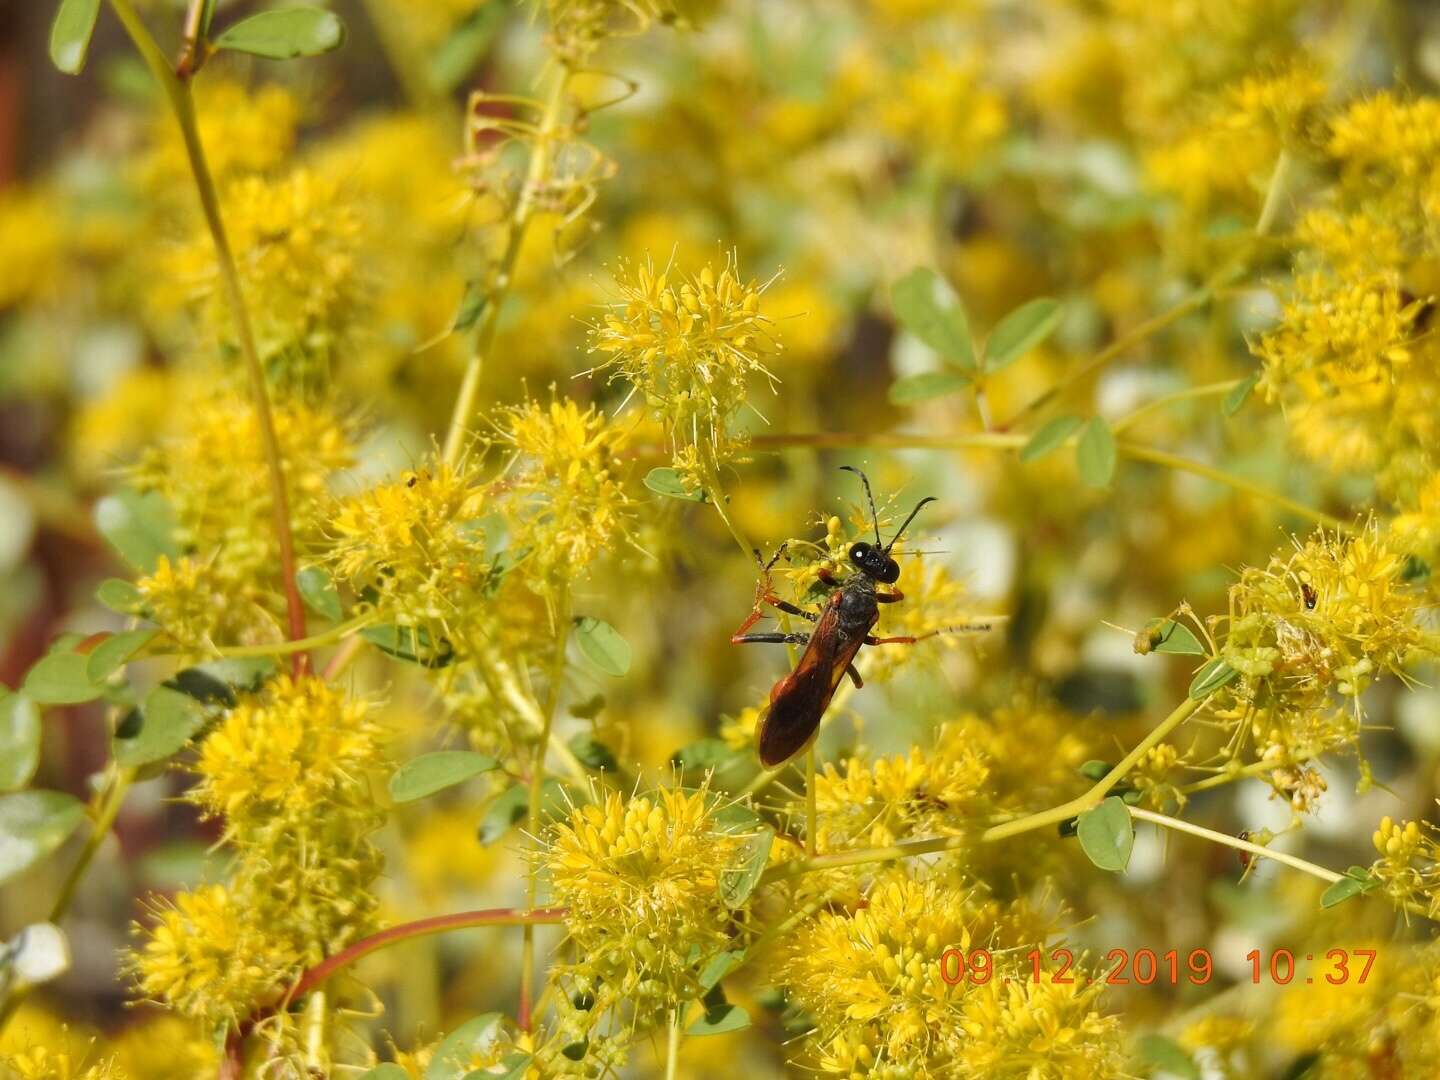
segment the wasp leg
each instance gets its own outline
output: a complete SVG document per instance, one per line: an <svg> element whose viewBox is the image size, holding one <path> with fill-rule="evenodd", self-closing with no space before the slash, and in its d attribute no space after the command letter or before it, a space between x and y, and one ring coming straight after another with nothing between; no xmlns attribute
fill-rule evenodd
<svg viewBox="0 0 1440 1080"><path fill-rule="evenodd" d="M818 621L820 615L802 608L771 594L767 594L762 599L771 606L785 613L801 617L812 622Z"/></svg>
<svg viewBox="0 0 1440 1080"><path fill-rule="evenodd" d="M847 674L851 679L856 689L863 688L863 680L853 663L847 665Z"/></svg>
<svg viewBox="0 0 1440 1080"><path fill-rule="evenodd" d="M876 601L882 603L895 603L904 600L904 593L897 589L892 592L888 593L881 592L877 590L875 594Z"/></svg>
<svg viewBox="0 0 1440 1080"><path fill-rule="evenodd" d="M817 572L817 576L822 583L831 587L837 587L841 584L827 566L821 566Z"/></svg>
<svg viewBox="0 0 1440 1080"><path fill-rule="evenodd" d="M947 634L962 634L988 631L992 629L992 624L988 622L981 622L971 624L957 625L939 628L916 636L896 636L879 638L868 634L864 641L868 645L895 644L912 644L934 637Z"/></svg>
<svg viewBox="0 0 1440 1080"><path fill-rule="evenodd" d="M731 644L754 643L785 644L808 644L810 635L795 633L766 632L762 633L749 633L737 632L731 639Z"/></svg>

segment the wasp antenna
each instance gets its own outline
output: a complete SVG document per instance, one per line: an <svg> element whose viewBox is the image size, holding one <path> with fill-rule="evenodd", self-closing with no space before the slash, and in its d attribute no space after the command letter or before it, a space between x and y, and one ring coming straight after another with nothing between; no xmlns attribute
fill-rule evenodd
<svg viewBox="0 0 1440 1080"><path fill-rule="evenodd" d="M894 545L922 508L929 503L936 501L936 497L924 497L915 507L896 532L889 544L884 547L884 553L888 556Z"/></svg>
<svg viewBox="0 0 1440 1080"><path fill-rule="evenodd" d="M858 468L846 465L839 468L853 473L860 477L872 515L872 521L874 525L877 543L877 548L883 545L878 522L878 515L868 479L864 473Z"/></svg>

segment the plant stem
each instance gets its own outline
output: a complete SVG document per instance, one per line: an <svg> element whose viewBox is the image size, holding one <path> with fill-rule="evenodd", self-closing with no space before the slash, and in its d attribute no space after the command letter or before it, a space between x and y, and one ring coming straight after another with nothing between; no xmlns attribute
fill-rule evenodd
<svg viewBox="0 0 1440 1080"><path fill-rule="evenodd" d="M486 926L543 925L563 922L568 909L521 909L507 908L470 911L430 917L394 926L362 939L306 970L268 1006L258 1010L241 1025L241 1033L246 1034L262 1019L324 984L331 978L370 954L402 941L449 931Z"/></svg>
<svg viewBox="0 0 1440 1080"><path fill-rule="evenodd" d="M79 885L95 856L113 827L126 795L135 778L136 770L132 768L116 767L100 799L91 834L66 880L50 912L49 921L58 924L65 916L73 900Z"/></svg>
<svg viewBox="0 0 1440 1080"><path fill-rule="evenodd" d="M706 487L711 497L711 501L730 534L748 560L754 556L756 549L737 527L725 509L726 496L720 479L718 464L714 459L713 453L702 451L700 456L703 463Z"/></svg>
<svg viewBox="0 0 1440 1080"><path fill-rule="evenodd" d="M677 1075L678 1055L681 1038L680 1026L682 1013L682 1008L678 1004L671 1012L668 1038L666 1068L666 1080L676 1080Z"/></svg>
<svg viewBox="0 0 1440 1080"><path fill-rule="evenodd" d="M304 609L296 581L296 564L286 481L264 373L255 344L251 322L219 206L218 196L200 138L190 86L175 74L129 0L110 0L111 6L152 73L165 92L179 127L205 218L216 251L223 292L237 332L248 375L270 483L273 524L277 540L288 619L288 635L292 641L306 638ZM297 676L308 670L308 659L303 651L295 652L294 669Z"/></svg>
<svg viewBox="0 0 1440 1080"><path fill-rule="evenodd" d="M1014 427L1018 422L1044 407L1152 335L1172 324L1208 303L1216 289L1228 283L1238 271L1233 268L1225 271L1189 294L1172 307L1135 327L1114 340L1051 387L1034 398L1010 416L998 429L1004 431Z"/></svg>
<svg viewBox="0 0 1440 1080"><path fill-rule="evenodd" d="M511 288L514 269L526 231L534 212L537 196L548 175L552 163L557 130L560 126L571 73L565 65L558 65L530 155L527 175L512 215L506 247L498 265L492 289L475 330L475 344L458 392L443 447L443 461L450 466L456 463L463 448L466 425L474 409L485 357L493 343L498 313Z"/></svg>
<svg viewBox="0 0 1440 1080"><path fill-rule="evenodd" d="M1176 818L1132 806L1128 808L1132 818L1196 836L1258 856L1274 860L1331 883L1341 880L1345 875L1288 854L1281 852L1223 833L1192 824Z"/></svg>
<svg viewBox="0 0 1440 1080"><path fill-rule="evenodd" d="M66 879L51 909L48 921L57 924L64 918L78 890L79 885L113 826L125 797L135 777L135 769L116 767L106 787L96 798L96 812L91 833ZM14 990L0 1002L0 1034L28 995L28 989Z"/></svg>
<svg viewBox="0 0 1440 1080"><path fill-rule="evenodd" d="M1111 426L1113 433L1118 433L1131 426L1144 416L1178 402L1226 393L1240 384L1243 380L1234 379L1191 388L1162 396L1139 406L1129 413L1115 421Z"/></svg>
<svg viewBox="0 0 1440 1080"><path fill-rule="evenodd" d="M379 617L372 610L310 637L268 644L237 646L216 646L209 655L233 658L246 658L288 655L321 647L332 644L376 622ZM148 659L190 657L194 653L144 653L142 657Z"/></svg>
<svg viewBox="0 0 1440 1080"><path fill-rule="evenodd" d="M1203 702L1188 698L1165 718L1113 768L1084 794L1061 805L991 827L979 835L980 842L993 842L1065 820L1101 802L1105 796L1149 749L1160 742L1199 708ZM885 861L961 848L973 844L975 837L968 835L923 838L876 848L858 849L802 859L770 867L761 878L762 882L791 878L814 870Z"/></svg>
<svg viewBox="0 0 1440 1080"><path fill-rule="evenodd" d="M885 433L818 432L814 433L789 433L754 436L750 445L757 449L776 449L798 447L821 449L852 447L892 449L1019 449L1030 440L1026 434L980 433L951 436L898 435ZM1353 527L1329 514L1312 509L1254 482L1212 466L1138 444L1126 441L1117 444L1118 453L1130 459L1142 461L1197 475L1277 505L1299 516L1347 535L1353 534Z"/></svg>
<svg viewBox="0 0 1440 1080"><path fill-rule="evenodd" d="M1288 149L1281 149L1276 161L1267 189L1261 211L1254 228L1255 236L1262 237L1269 233L1273 225L1286 192L1293 159Z"/></svg>
<svg viewBox="0 0 1440 1080"><path fill-rule="evenodd" d="M816 758L813 740L806 752L806 854L810 857L816 856L816 845L817 815L815 782L816 784Z"/></svg>
<svg viewBox="0 0 1440 1080"><path fill-rule="evenodd" d="M1346 535L1353 535L1354 529L1351 525L1327 513L1313 509L1247 479L1203 463L1180 457L1167 452L1127 442L1120 442L1117 448L1121 454L1134 460L1144 461L1202 477L1270 502L1308 520Z"/></svg>
<svg viewBox="0 0 1440 1080"><path fill-rule="evenodd" d="M565 652L570 629L571 605L568 586L563 586L554 607L556 640L549 673L542 729L535 748L530 781L528 816L528 830L533 842L540 844L542 794L545 775L545 757L549 746L564 668ZM527 925L524 930L519 1007L517 1011L517 1021L521 1031L529 1031L531 1026L530 1005L533 994L535 967L534 927ZM528 907L534 908L538 887L538 864L533 860L528 869L526 892Z"/></svg>
<svg viewBox="0 0 1440 1080"><path fill-rule="evenodd" d="M1099 804L1113 787L1120 782L1146 752L1161 742L1203 704L1203 700L1187 698L1154 728L1101 779L1082 795L1059 806L994 826L984 832L980 838L985 841L994 841L1063 821Z"/></svg>

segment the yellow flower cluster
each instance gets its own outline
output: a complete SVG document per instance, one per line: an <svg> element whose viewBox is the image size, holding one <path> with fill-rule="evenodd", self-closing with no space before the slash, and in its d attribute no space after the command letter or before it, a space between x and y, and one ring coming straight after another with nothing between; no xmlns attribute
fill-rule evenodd
<svg viewBox="0 0 1440 1080"><path fill-rule="evenodd" d="M293 680L282 676L256 695L239 702L204 742L195 769L199 780L186 796L208 816L224 818L225 839L235 853L228 882L180 894L171 905L157 908L157 923L141 931L142 943L130 960L140 992L185 1014L212 1023L234 1024L302 968L336 952L374 926L377 902L368 889L383 865L380 853L367 837L383 820L370 790L369 777L382 762L383 733L366 708L316 679Z"/></svg>
<svg viewBox="0 0 1440 1080"><path fill-rule="evenodd" d="M507 518L512 528L511 544L520 559L520 569L544 591L561 582L573 582L582 578L592 563L625 537L633 507L621 484L622 466L619 456L626 442L626 432L613 424L593 406L583 409L571 399L553 400L547 408L534 401L506 412L499 421L502 437L515 449L516 457L505 476Z"/></svg>
<svg viewBox="0 0 1440 1080"><path fill-rule="evenodd" d="M461 613L470 611L482 599L491 568L486 559L485 533L482 522L487 503L485 493L468 467L432 461L393 480L340 500L326 524L332 540L328 554L338 579L348 584L384 617L403 627L446 630Z"/></svg>
<svg viewBox="0 0 1440 1080"><path fill-rule="evenodd" d="M714 796L706 790L661 789L653 795L628 799L611 791L601 802L574 809L567 820L557 826L540 860L551 881L556 903L568 908L566 926L576 959L564 967L568 976L602 1002L593 1012L602 1013L606 1002L635 1008L635 1025L653 1024L657 1011L695 993L699 972L711 957L736 944L744 926L744 911L731 911L720 897L721 874L736 867L744 837L723 831L713 816Z"/></svg>
<svg viewBox="0 0 1440 1080"><path fill-rule="evenodd" d="M1422 597L1404 581L1405 558L1373 523L1355 537L1339 538L1319 533L1286 557L1275 556L1265 568L1247 568L1230 591L1230 614L1211 623L1225 628L1219 654L1240 676L1218 693L1219 714L1234 722L1235 746L1252 737L1260 760L1275 762L1277 790L1308 808L1319 789L1307 793L1305 777L1292 769L1327 751L1354 748L1361 725L1360 695L1385 672L1398 673L1412 651L1430 647L1418 619Z"/></svg>
<svg viewBox="0 0 1440 1080"><path fill-rule="evenodd" d="M346 338L365 288L357 253L362 221L353 196L336 177L302 167L275 181L254 174L240 177L225 189L226 222L261 359L284 364L282 370L294 377L310 380L327 371L333 350ZM187 300L200 303L201 341L237 341L210 233L199 226L188 242L173 253L168 268Z"/></svg>
<svg viewBox="0 0 1440 1080"><path fill-rule="evenodd" d="M748 401L751 381L757 377L776 381L762 360L776 349L769 321L759 308L763 286L740 278L732 261L718 275L708 265L694 279L657 271L648 263L616 281L623 298L592 332L592 351L608 355L596 369L630 382L663 426L677 453L677 466L699 487L706 471L733 454L740 444L728 424ZM682 447L692 451L689 457L679 457Z"/></svg>
<svg viewBox="0 0 1440 1080"><path fill-rule="evenodd" d="M221 378L218 391L187 385L182 400L172 402L166 416L168 432L152 441L131 473L137 489L163 493L174 516L180 559L166 562L136 584L155 620L177 639L192 646L215 641L260 641L276 639L282 608L274 590L281 568L273 524L271 490L257 419L249 402ZM354 463L347 424L331 410L288 398L275 404L274 424L282 458L287 461L288 496L296 542L302 552L319 541L330 477Z"/></svg>
<svg viewBox="0 0 1440 1080"><path fill-rule="evenodd" d="M1071 985L1031 982L1029 971L1002 951L1025 943L998 940L991 907L977 903L962 889L942 880L917 881L897 871L879 878L863 906L851 913L822 912L788 941L780 968L794 998L815 1017L816 1028L806 1041L813 1064L825 1073L844 1076L1072 1078L1114 1075L1123 1055L1118 1023L1096 1011L1100 985L1086 986L1082 977ZM940 958L950 949L987 949L995 962L988 981L946 981Z"/></svg>
<svg viewBox="0 0 1440 1080"><path fill-rule="evenodd" d="M988 810L989 771L985 755L951 725L941 726L931 748L913 747L909 753L867 762L853 757L837 766L827 762L816 780L816 801L821 820L821 847L829 851L848 846L884 846L913 836L960 835L972 829Z"/></svg>

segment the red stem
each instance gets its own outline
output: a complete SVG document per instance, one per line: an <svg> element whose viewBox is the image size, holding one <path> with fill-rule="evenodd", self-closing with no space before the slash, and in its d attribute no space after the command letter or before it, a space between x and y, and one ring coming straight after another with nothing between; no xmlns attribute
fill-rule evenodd
<svg viewBox="0 0 1440 1080"><path fill-rule="evenodd" d="M492 925L536 925L561 923L569 910L565 908L547 908L528 910L507 908L478 910L431 917L394 926L362 939L303 972L292 986L272 1004L257 1009L229 1037L217 1080L236 1080L243 1074L244 1062L243 1039L263 1020L299 997L322 985L340 971L370 954L396 942L451 930Z"/></svg>

